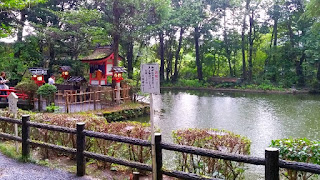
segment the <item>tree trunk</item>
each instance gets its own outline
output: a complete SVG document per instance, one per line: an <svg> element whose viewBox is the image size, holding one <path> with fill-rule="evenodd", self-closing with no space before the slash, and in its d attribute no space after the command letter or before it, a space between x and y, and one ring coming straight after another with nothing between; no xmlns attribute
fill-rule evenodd
<svg viewBox="0 0 320 180"><path fill-rule="evenodd" d="M113 66L118 66L118 62L119 46L120 37L119 33L120 19L120 14L118 6L118 0L114 0L113 5L113 45L114 61Z"/></svg>
<svg viewBox="0 0 320 180"><path fill-rule="evenodd" d="M120 21L120 13L118 7L118 0L114 0L113 5L113 53L114 55L113 66L118 66L118 62L119 46L120 37L119 33ZM114 80L112 80L112 88L116 88L116 81Z"/></svg>
<svg viewBox="0 0 320 180"><path fill-rule="evenodd" d="M160 71L160 82L164 82L164 67L165 63L164 58L164 35L162 31L159 33L160 45L160 56L161 60Z"/></svg>
<svg viewBox="0 0 320 180"><path fill-rule="evenodd" d="M253 51L253 44L254 38L251 36L253 35L252 31L254 24L254 11L252 10L250 18L250 22L249 35L249 57L248 62L249 66L248 71L248 79L250 83L252 80L253 63L252 61Z"/></svg>
<svg viewBox="0 0 320 180"><path fill-rule="evenodd" d="M171 76L172 76L172 62L173 56L172 47L172 43L175 37L174 35L173 37L171 36L169 40L168 46L167 49L167 61L166 76L166 80L169 81Z"/></svg>
<svg viewBox="0 0 320 180"><path fill-rule="evenodd" d="M200 38L199 28L197 25L195 28L194 36L195 44L196 56L196 60L197 72L199 81L203 80L202 71L202 64L200 59L199 44L199 36Z"/></svg>
<svg viewBox="0 0 320 180"><path fill-rule="evenodd" d="M20 11L20 15L21 17L18 23L18 27L17 30L18 28L17 37L17 42L18 44L22 42L23 34L24 25L26 20L26 12L24 9ZM18 49L14 54L14 57L17 58L19 58L21 52L19 46Z"/></svg>
<svg viewBox="0 0 320 180"><path fill-rule="evenodd" d="M241 46L242 50L242 77L245 81L247 79L246 72L247 74L246 69L246 57L245 50L246 42L245 38L246 22L246 18L249 6L250 0L246 0L246 7L243 20L242 35L241 34L242 44Z"/></svg>
<svg viewBox="0 0 320 180"><path fill-rule="evenodd" d="M224 33L223 32L224 36L224 45L226 53L226 57L228 61L229 69L230 76L233 77L233 74L231 60L231 53L229 47L230 46L229 41L227 36L226 21L226 9L224 8Z"/></svg>
<svg viewBox="0 0 320 180"><path fill-rule="evenodd" d="M305 84L304 76L303 71L303 66L302 68L303 61L304 61L306 57L304 56L306 56L304 52L303 53L299 61L296 61L296 72L298 79L298 85L299 87L303 87Z"/></svg>
<svg viewBox="0 0 320 180"><path fill-rule="evenodd" d="M320 82L320 61L318 64L317 77L318 82Z"/></svg>
<svg viewBox="0 0 320 180"><path fill-rule="evenodd" d="M133 78L133 43L131 40L128 44L127 55L127 59L128 67L127 66L128 70L127 68L128 72L128 78L131 79Z"/></svg>
<svg viewBox="0 0 320 180"><path fill-rule="evenodd" d="M173 82L176 82L178 78L178 62L180 57L179 57L182 44L182 40L184 31L185 30L181 27L180 31L179 42L177 50L175 56L175 62L174 71L173 80L172 78Z"/></svg>
<svg viewBox="0 0 320 180"><path fill-rule="evenodd" d="M23 34L24 25L26 20L26 12L25 10L21 10L20 13L21 19L19 21L18 31L17 36L17 40L18 42L22 42Z"/></svg>

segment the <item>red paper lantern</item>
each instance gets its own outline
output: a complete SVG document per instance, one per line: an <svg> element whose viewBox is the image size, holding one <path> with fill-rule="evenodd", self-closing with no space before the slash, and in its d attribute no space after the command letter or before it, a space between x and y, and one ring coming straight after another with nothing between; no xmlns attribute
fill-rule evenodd
<svg viewBox="0 0 320 180"><path fill-rule="evenodd" d="M113 72L113 75L112 80L114 80L118 83L120 83L121 80L123 80L122 73L123 72Z"/></svg>
<svg viewBox="0 0 320 180"><path fill-rule="evenodd" d="M70 76L68 71L63 71L62 74L62 78L66 80L70 77L68 76Z"/></svg>
<svg viewBox="0 0 320 180"><path fill-rule="evenodd" d="M31 79L39 86L43 85L45 83L44 78L44 76L42 75L33 75Z"/></svg>

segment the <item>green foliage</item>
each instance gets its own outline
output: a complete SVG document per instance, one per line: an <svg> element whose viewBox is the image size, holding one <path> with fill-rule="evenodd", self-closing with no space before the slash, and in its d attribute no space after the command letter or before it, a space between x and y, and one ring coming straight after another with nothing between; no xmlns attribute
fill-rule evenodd
<svg viewBox="0 0 320 180"><path fill-rule="evenodd" d="M47 0L34 0L30 1L20 0L5 0L0 2L0 17L4 15L6 16L11 15L14 11L21 10L29 6L29 7L37 4L45 2ZM7 24L5 24L1 22L0 27L0 38L9 36L13 32L12 30L14 27L14 18L10 19L10 22L7 22Z"/></svg>
<svg viewBox="0 0 320 180"><path fill-rule="evenodd" d="M37 94L40 95L47 100L47 103L50 104L53 102L54 102L54 96L57 91L57 90L56 86L48 84L47 84L40 86L38 90L37 89Z"/></svg>
<svg viewBox="0 0 320 180"><path fill-rule="evenodd" d="M288 139L284 139L272 140L270 147L274 147L279 149L280 153L279 157L282 159L292 161L303 162L307 163L320 164L320 152L319 141L312 141L305 138L298 139L294 139L290 138ZM309 179L313 179L318 177L318 175L314 175L309 173L291 170L283 170L282 168L282 176L283 176L290 180L302 179L304 180Z"/></svg>
<svg viewBox="0 0 320 180"><path fill-rule="evenodd" d="M0 151L5 155L11 158L15 159L19 159L21 156L21 150L17 152L16 149L16 147L12 145L13 144L9 142L11 141L6 141L8 142L4 142L0 143ZM21 148L20 146L19 149Z"/></svg>
<svg viewBox="0 0 320 180"><path fill-rule="evenodd" d="M56 86L48 84L46 84L41 86L40 86L38 90L37 89L37 94L40 95L44 97L49 97L53 95L54 95L54 92L55 94L57 90Z"/></svg>
<svg viewBox="0 0 320 180"><path fill-rule="evenodd" d="M54 102L53 104L52 102L51 105L47 106L46 109L47 112L55 112L60 110L60 107L59 106L55 106Z"/></svg>
<svg viewBox="0 0 320 180"><path fill-rule="evenodd" d="M271 81L266 80L258 84L246 84L238 86L235 86L235 88L244 89L261 90L268 91L282 91L286 90L284 88L280 86L276 86L271 83L269 82Z"/></svg>
<svg viewBox="0 0 320 180"><path fill-rule="evenodd" d="M30 105L31 103L35 97L36 93L38 89L37 83L36 85L35 82L29 78L30 79L25 79L17 84L17 86L15 86L15 90L16 89L23 93L28 95L28 99Z"/></svg>
<svg viewBox="0 0 320 180"><path fill-rule="evenodd" d="M173 84L171 83L164 83L163 86L172 87L187 87L196 88L209 87L209 84L204 82L199 82L199 80L192 80L182 79L177 82Z"/></svg>
<svg viewBox="0 0 320 180"><path fill-rule="evenodd" d="M126 120L138 117L149 114L149 107L137 107L139 108L125 109L121 111L109 112L104 113L104 117L106 118L108 122L114 122L119 121Z"/></svg>
<svg viewBox="0 0 320 180"><path fill-rule="evenodd" d="M77 122L86 122L86 130L106 133L141 139L146 140L150 140L151 138L150 124L146 123L132 122L121 122L107 123L106 119L89 113L81 114L36 113L38 114L19 110L18 115L19 120L23 114L30 114L30 120L33 122L43 123L52 125L75 128ZM151 163L151 152L149 147L145 147L134 145L130 145L122 143L95 138L86 138L86 145L85 149L88 151L114 157L142 163ZM72 148L76 148L76 135L41 129L33 128L30 131L30 138L34 140L58 145ZM40 150L40 154L44 159L53 158L60 156L65 156L66 154L41 148ZM14 125L10 123L0 122L0 128L1 132L10 133L14 133ZM99 161L94 161L99 168L111 168L113 164ZM0 110L0 115L6 117L10 115L5 111ZM19 133L21 133L21 129L19 129ZM74 158L71 154L70 157Z"/></svg>
<svg viewBox="0 0 320 180"><path fill-rule="evenodd" d="M251 142L248 138L240 136L228 131L223 130L211 129L187 129L185 130L179 130L173 131L173 136L174 142L180 145L184 145L197 147L207 149L220 151L226 153L230 153L248 155L250 154L250 148ZM201 175L212 176L216 178L231 179L244 179L243 174L245 170L244 163L239 163L230 161L204 157L200 157L195 155L191 155L186 153L177 153L177 169L188 172L197 173Z"/></svg>

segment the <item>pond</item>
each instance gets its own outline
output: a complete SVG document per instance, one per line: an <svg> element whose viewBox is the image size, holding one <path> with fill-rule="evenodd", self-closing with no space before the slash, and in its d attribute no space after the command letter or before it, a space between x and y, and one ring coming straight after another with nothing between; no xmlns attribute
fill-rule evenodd
<svg viewBox="0 0 320 180"><path fill-rule="evenodd" d="M162 91L161 95L154 95L155 119L154 117L155 125L161 130L163 142L172 142L171 132L173 130L189 128L211 128L224 129L247 137L252 141L251 148L251 156L264 157L264 149L270 145L271 140L290 137L297 138L301 138L306 137L313 140L319 139L320 123L320 95L306 95L278 94L236 93L225 93L209 91L195 91ZM261 175L263 172L263 167L259 167L249 170ZM149 116L135 120L149 122ZM170 156L168 153L166 159L172 159L167 157Z"/></svg>

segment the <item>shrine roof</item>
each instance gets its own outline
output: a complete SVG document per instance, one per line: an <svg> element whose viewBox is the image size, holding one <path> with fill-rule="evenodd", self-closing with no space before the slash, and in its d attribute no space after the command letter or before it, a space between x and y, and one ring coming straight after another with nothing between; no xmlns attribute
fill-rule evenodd
<svg viewBox="0 0 320 180"><path fill-rule="evenodd" d="M100 60L110 56L113 52L113 50L111 46L102 46L104 47L100 47L96 48L92 54L81 59L82 60L88 61L93 60L93 61L96 60Z"/></svg>
<svg viewBox="0 0 320 180"><path fill-rule="evenodd" d="M63 71L70 71L71 69L71 67L69 66L60 66L60 70Z"/></svg>
<svg viewBox="0 0 320 180"><path fill-rule="evenodd" d="M110 71L110 72L114 72L119 73L127 72L123 67L113 66L111 70Z"/></svg>

